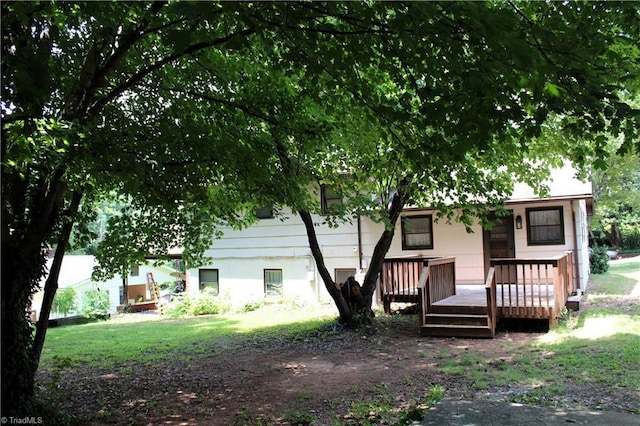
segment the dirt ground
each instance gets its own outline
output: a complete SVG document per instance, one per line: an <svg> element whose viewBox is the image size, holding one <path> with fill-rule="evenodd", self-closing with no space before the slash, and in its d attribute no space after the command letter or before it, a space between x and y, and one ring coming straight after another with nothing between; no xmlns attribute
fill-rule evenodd
<svg viewBox="0 0 640 426"><path fill-rule="evenodd" d="M406 409L436 385L444 388L446 396L466 400L507 401L524 389L508 387L477 391L471 378L439 373L434 367L449 359L462 357L466 351L472 350L493 358L509 360L510 351L535 339L539 333L502 331L494 340L424 338L417 337L416 321L397 321L392 329L380 329L368 333L338 332L331 329L320 330L317 335L308 335L304 339L254 340L226 348L223 342L212 343L209 354L185 354L179 359L159 364L133 363L109 370L75 368L72 372L64 372L59 393L65 396L60 403L68 414L95 419L82 424L103 425L227 425L289 424L285 413L295 410L313 415L317 425L336 425L363 424L349 416L350 401L373 399L382 394L394 396L393 406ZM640 409L637 396L625 394L623 389L609 389L604 396L601 389L592 389L578 382L568 385L568 392L551 403L559 406L578 407L582 406L600 410L623 411ZM40 380L44 383L50 379L44 373Z"/></svg>
<svg viewBox="0 0 640 426"><path fill-rule="evenodd" d="M178 359L156 363L133 362L110 370L85 369L81 367L63 371L58 392L59 404L67 413L90 420L82 423L93 425L276 425L289 424L295 410L315 417L314 425L350 425L367 424L353 415L354 401L365 401L391 395L390 405L404 412L436 386L441 386L448 401L476 401L480 404L497 404L515 399L527 389L509 385L478 390L472 378L439 372L436 367L451 359L461 359L470 351L507 363L514 350L535 340L542 333L501 330L494 339L480 340L472 339L422 338L418 336L417 318L411 316L404 319L386 322L374 329L357 332L343 332L330 325L316 332L302 336L225 342L213 337L206 352L190 353L188 347ZM601 412L638 412L640 408L637 391L621 388L595 389L578 378L565 384L566 392L543 402L548 406L589 409ZM371 424L389 424L380 419L372 411ZM39 383L51 382L48 373L41 372ZM451 420L451 413L444 413Z"/></svg>

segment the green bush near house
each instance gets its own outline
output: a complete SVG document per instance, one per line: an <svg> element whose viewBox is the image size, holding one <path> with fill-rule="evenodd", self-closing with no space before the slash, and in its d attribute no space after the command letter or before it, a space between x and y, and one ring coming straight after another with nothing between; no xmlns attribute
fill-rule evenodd
<svg viewBox="0 0 640 426"><path fill-rule="evenodd" d="M206 288L197 297L193 297L187 294L182 294L174 298L174 300L165 307L164 311L170 318L179 318L188 316L211 315L224 313L229 311L230 305L226 299L219 296L214 295L213 290Z"/></svg>
<svg viewBox="0 0 640 426"><path fill-rule="evenodd" d="M110 305L109 296L106 291L92 290L84 293L82 308L83 317L84 316L91 319L105 319L109 317L109 309Z"/></svg>
<svg viewBox="0 0 640 426"><path fill-rule="evenodd" d="M609 266L609 258L607 252L607 247L603 246L594 246L590 255L590 272L593 274L600 274L604 273L608 270Z"/></svg>

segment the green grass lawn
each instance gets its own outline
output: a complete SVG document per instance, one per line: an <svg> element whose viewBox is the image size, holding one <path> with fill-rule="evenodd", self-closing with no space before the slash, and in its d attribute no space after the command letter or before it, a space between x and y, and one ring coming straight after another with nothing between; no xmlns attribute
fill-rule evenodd
<svg viewBox="0 0 640 426"><path fill-rule="evenodd" d="M154 314L120 315L107 321L52 328L48 330L41 363L43 367L51 366L54 361L62 359L71 364L83 363L96 367L105 367L133 360L145 360L150 362L167 357L175 356L176 352L192 354L202 353L210 349L213 344L233 345L247 339L256 338L272 338L285 333L289 335L315 329L336 318L335 308L327 305L298 307L290 304L277 304L264 307L255 311L203 316L180 319L171 319Z"/></svg>
<svg viewBox="0 0 640 426"><path fill-rule="evenodd" d="M573 391L568 387L583 387L593 390L592 397L613 398L617 389L622 389L628 394L634 395L636 401L640 399L640 277L640 257L632 261L621 263L614 262L606 274L592 275L587 291L583 296L580 311L567 313L562 317L558 328L542 335L529 344L511 349L509 356L482 358L473 352L472 348L462 356L450 357L439 367L445 372L472 378L477 390L501 387L521 388L520 393L512 398L514 402L547 405L557 403L555 397L565 394L570 395ZM496 352L503 353L509 343L505 343ZM640 405L630 409L640 415Z"/></svg>

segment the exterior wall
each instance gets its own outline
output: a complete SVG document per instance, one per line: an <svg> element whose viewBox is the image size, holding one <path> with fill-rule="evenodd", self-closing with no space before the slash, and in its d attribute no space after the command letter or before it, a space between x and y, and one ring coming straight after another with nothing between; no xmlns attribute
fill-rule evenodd
<svg viewBox="0 0 640 426"><path fill-rule="evenodd" d="M239 231L226 229L222 238L214 241L210 250L205 255L213 259L210 264L189 270L189 279L188 292L197 293L199 289L199 269L218 269L220 295L229 298L234 305L265 300L264 277L264 269L281 269L283 273L283 299L288 300L296 299L306 301L329 300L330 297L318 273L310 249L304 225L297 215L289 213L286 218L263 219L248 229ZM357 273L359 268L357 223L345 224L333 229L321 224L323 218L315 217L317 237L328 269L333 275L336 269L353 269Z"/></svg>
<svg viewBox="0 0 640 426"><path fill-rule="evenodd" d="M456 222L448 223L444 220L436 221L436 211L417 211L408 213L407 216L429 214L433 215L433 249L402 250L402 236L401 223L397 225L393 242L387 257L417 256L422 257L455 257L456 267L456 282L479 283L484 282L483 251L483 231L481 226L477 225L473 227L473 233L468 233L464 225Z"/></svg>
<svg viewBox="0 0 640 426"><path fill-rule="evenodd" d="M552 201L536 202L524 204L512 204L507 207L513 210L514 217L521 216L523 223L522 229L515 229L515 240L516 246L515 255L519 258L543 258L552 257L565 252L569 250L573 250L575 238L572 216L572 204L570 200L564 200L562 201ZM564 244L540 245L529 245L527 239L527 219L526 210L532 208L539 208L542 207L562 207L564 224Z"/></svg>
<svg viewBox="0 0 640 426"><path fill-rule="evenodd" d="M319 275L310 251L304 227L298 216L291 214L285 220L275 219L264 219L248 229L240 231L227 230L222 238L214 242L207 255L213 259L212 263L201 268L218 269L220 294L229 298L234 305L257 301L264 301L264 269L283 269L283 299L318 300L329 300L329 296ZM577 242L575 275L580 277L580 287L584 288L588 276L587 221L586 204L584 200L546 200L537 202L511 203L506 207L513 212L514 217L520 216L524 219L522 229L514 229L515 256L521 258L543 258L556 256L574 248ZM468 234L464 225L456 222L436 221L434 210L407 211L407 215L433 214L433 249L403 250L401 224L397 223L396 234L386 257L456 257L456 280L460 283L484 283L484 249L483 228L476 224ZM358 272L366 272L374 247L384 229L382 225L364 218L360 219L362 261L358 253L358 223L343 224L333 229L321 224L322 218L316 216L316 230L327 268L333 274L336 269L353 269L356 273L356 279L362 279ZM527 241L527 208L562 207L564 226L564 244L544 245L529 245ZM199 287L198 269L190 269L189 274L189 292L197 292ZM578 233L573 232L575 219Z"/></svg>
<svg viewBox="0 0 640 426"><path fill-rule="evenodd" d="M589 221L587 211L586 203L584 200L574 201L573 211L576 222L576 249L575 247L577 266L578 288L583 292L587 290L587 286L590 273L589 254L589 244L588 240L589 232Z"/></svg>
<svg viewBox="0 0 640 426"><path fill-rule="evenodd" d="M203 268L218 269L220 295L228 296L234 304L264 300L264 269L283 269L283 299L328 300L329 296L315 266L310 250L304 226L296 214L289 213L285 219L264 219L248 229L237 231L226 229L221 239L215 240L207 255L214 260ZM575 171L568 165L552 172L553 179L548 182L550 199L541 201L527 185L517 184L512 199L507 205L515 217L522 216L523 229L514 229L515 256L522 258L540 258L556 256L568 250L576 250L576 274L580 279L580 287L585 288L588 276L587 217L585 198L591 197L591 185L576 178ZM423 257L456 257L456 281L464 283L484 283L484 231L480 225L472 226L473 233L468 233L464 225L456 222L436 221L435 212L425 209L407 210L406 215L433 214L433 249L403 250L401 222L397 223L396 234L386 257L418 256ZM350 269L356 272L356 279L360 279L368 267L373 250L384 227L365 218L332 229L322 224L322 217L315 217L318 240L328 269L333 274L336 269ZM562 207L565 239L563 244L543 245L528 245L526 209L537 207ZM197 292L199 287L198 268L187 271L189 276L188 292Z"/></svg>

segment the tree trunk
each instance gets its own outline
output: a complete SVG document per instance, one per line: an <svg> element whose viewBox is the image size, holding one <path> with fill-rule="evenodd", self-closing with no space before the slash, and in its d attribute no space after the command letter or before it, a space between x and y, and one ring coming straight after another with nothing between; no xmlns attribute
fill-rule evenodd
<svg viewBox="0 0 640 426"><path fill-rule="evenodd" d="M384 259L392 243L397 222L404 207L406 196L402 190L398 190L394 195L391 203L387 211L389 219L389 223L378 240L361 290L363 296L358 307L368 318L372 306L373 296ZM318 242L312 217L308 211L299 210L299 214L305 226L311 251L320 275L328 291L335 303L339 311L341 322L350 326L359 326L353 322L354 313L346 300L336 286L334 281L324 262L323 256Z"/></svg>
<svg viewBox="0 0 640 426"><path fill-rule="evenodd" d="M369 308L371 307L372 299L377 283L378 277L381 271L384 260L392 243L395 232L396 225L405 204L406 194L400 189L394 195L387 211L389 222L386 227L375 246L369 266L362 287L362 291L363 295L369 304Z"/></svg>
<svg viewBox="0 0 640 426"><path fill-rule="evenodd" d="M66 220L62 228L61 234L58 239L54 258L44 288L44 294L39 319L36 325L36 331L34 339L32 354L33 362L38 366L48 327L48 321L56 292L58 288L58 280L65 251L68 244L75 220L74 219L79 207L82 196L82 191L76 191L73 195L71 203L67 211Z"/></svg>
<svg viewBox="0 0 640 426"><path fill-rule="evenodd" d="M2 361L2 416L27 416L34 401L34 383L37 364L33 357L33 326L30 316L31 299L45 273L45 243L50 237L55 225L64 197L66 186L58 180L62 174L55 174L51 180L40 184L41 194L28 211L29 217L24 220L3 221L2 258L2 309L1 313L2 343L1 347ZM7 213L3 205L3 216Z"/></svg>
<svg viewBox="0 0 640 426"><path fill-rule="evenodd" d="M327 290L337 306L339 313L341 322L345 324L351 324L352 312L347 302L337 288L333 279L325 264L323 256L318 242L312 217L308 211L300 210L298 212L305 226L311 251L315 261L318 270Z"/></svg>

